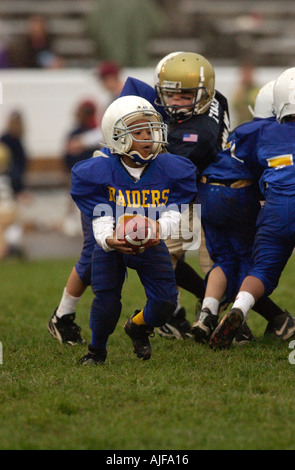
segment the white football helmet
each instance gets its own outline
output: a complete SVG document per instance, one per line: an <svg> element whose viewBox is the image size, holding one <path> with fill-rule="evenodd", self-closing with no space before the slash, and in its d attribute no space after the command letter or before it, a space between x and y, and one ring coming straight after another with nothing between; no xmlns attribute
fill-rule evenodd
<svg viewBox="0 0 295 470"><path fill-rule="evenodd" d="M167 144L167 126L163 121L161 116L154 108L149 101L137 96L130 95L118 98L108 107L102 119L101 128L105 142L112 152L121 155L128 155L137 165L141 166L145 165L151 160L155 158L161 150L163 145ZM153 144L151 149L151 153L147 158L143 158L139 153L133 151L129 152L133 141L142 142L146 142L141 140L136 139L132 133L143 129L149 129L151 132L151 140ZM142 119L146 120L146 123L134 124L134 122Z"/></svg>
<svg viewBox="0 0 295 470"><path fill-rule="evenodd" d="M253 117L255 118L259 118L263 119L275 116L273 105L274 98L273 97L273 91L275 80L272 80L263 86L259 91L256 97L254 108L254 112Z"/></svg>
<svg viewBox="0 0 295 470"><path fill-rule="evenodd" d="M294 68L290 68L285 71L279 76L275 82L273 91L274 95L274 109L276 116L277 120L281 123L284 118L291 115L295 115L295 66Z"/></svg>

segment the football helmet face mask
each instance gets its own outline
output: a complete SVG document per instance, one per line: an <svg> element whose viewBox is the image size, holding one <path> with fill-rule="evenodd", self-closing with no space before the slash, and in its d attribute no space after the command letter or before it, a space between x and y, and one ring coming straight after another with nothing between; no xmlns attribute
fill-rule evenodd
<svg viewBox="0 0 295 470"><path fill-rule="evenodd" d="M258 93L255 101L253 118L259 118L263 119L275 116L274 107L274 103L273 92L275 80L272 80L262 87Z"/></svg>
<svg viewBox="0 0 295 470"><path fill-rule="evenodd" d="M112 152L121 155L127 155L139 166L146 165L151 160L155 158L161 150L163 145L167 145L167 126L162 120L161 116L148 101L140 97L131 95L118 98L107 109L102 119L101 128L105 142ZM138 152L130 151L133 141L140 142L148 142L148 140L140 140L133 134L144 129L149 130L152 143L151 152L149 156L145 158ZM137 123L134 121L144 120L145 122Z"/></svg>
<svg viewBox="0 0 295 470"><path fill-rule="evenodd" d="M208 109L215 95L215 73L213 68L209 61L199 54L193 53L180 52L164 62L159 73L159 82L156 86L157 97L156 104L163 107L167 113L172 119L183 120L188 119L194 114L202 114ZM180 92L185 93L194 93L191 106L175 105L169 105L168 98L171 94Z"/></svg>
<svg viewBox="0 0 295 470"><path fill-rule="evenodd" d="M273 91L274 99L274 109L276 116L278 122L280 123L288 116L295 115L295 68L288 69L279 76L275 82Z"/></svg>

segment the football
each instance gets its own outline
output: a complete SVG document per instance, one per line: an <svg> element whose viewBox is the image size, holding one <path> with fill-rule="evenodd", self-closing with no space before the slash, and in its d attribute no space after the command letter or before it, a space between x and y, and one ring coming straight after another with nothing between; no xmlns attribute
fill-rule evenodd
<svg viewBox="0 0 295 470"><path fill-rule="evenodd" d="M117 240L125 240L126 244L133 249L133 251L137 253L141 253L150 246L155 237L154 230L151 224L147 218L137 215L133 216L125 216L124 221L117 226Z"/></svg>

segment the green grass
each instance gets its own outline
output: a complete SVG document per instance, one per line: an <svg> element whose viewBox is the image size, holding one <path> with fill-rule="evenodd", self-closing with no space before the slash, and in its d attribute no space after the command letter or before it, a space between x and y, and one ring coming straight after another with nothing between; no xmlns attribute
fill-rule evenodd
<svg viewBox="0 0 295 470"><path fill-rule="evenodd" d="M288 357L291 351L286 343L263 338L266 322L252 311L248 324L259 339L250 346L215 352L192 341L169 341L156 336L152 339L153 353L151 361L141 361L133 354L130 340L123 331L123 324L127 317L143 303L144 295L135 273L130 271L123 292L123 311L117 328L109 340L107 361L103 366L93 367L76 366L77 360L86 353L86 346L68 347L62 346L47 333L47 325L50 315L58 302L67 277L73 265L73 260L56 260L25 263L5 262L1 263L0 306L0 340L3 346L3 363L0 368L0 449L23 450L131 450L139 450L294 449L294 430L295 416L294 393L295 365L289 364ZM279 286L272 297L283 307L295 313L294 271L295 261L292 257L287 266ZM77 321L87 342L91 341L88 318L92 295L90 288L82 298L77 310ZM189 320L194 320L195 298L181 290L182 304L187 308ZM197 263L194 258L188 258L193 265Z"/></svg>

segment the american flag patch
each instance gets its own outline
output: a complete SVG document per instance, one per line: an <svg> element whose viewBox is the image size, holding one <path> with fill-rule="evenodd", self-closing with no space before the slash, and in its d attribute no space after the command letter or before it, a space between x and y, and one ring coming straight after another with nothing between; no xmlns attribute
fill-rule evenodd
<svg viewBox="0 0 295 470"><path fill-rule="evenodd" d="M197 142L198 140L198 134L183 134L183 142Z"/></svg>

